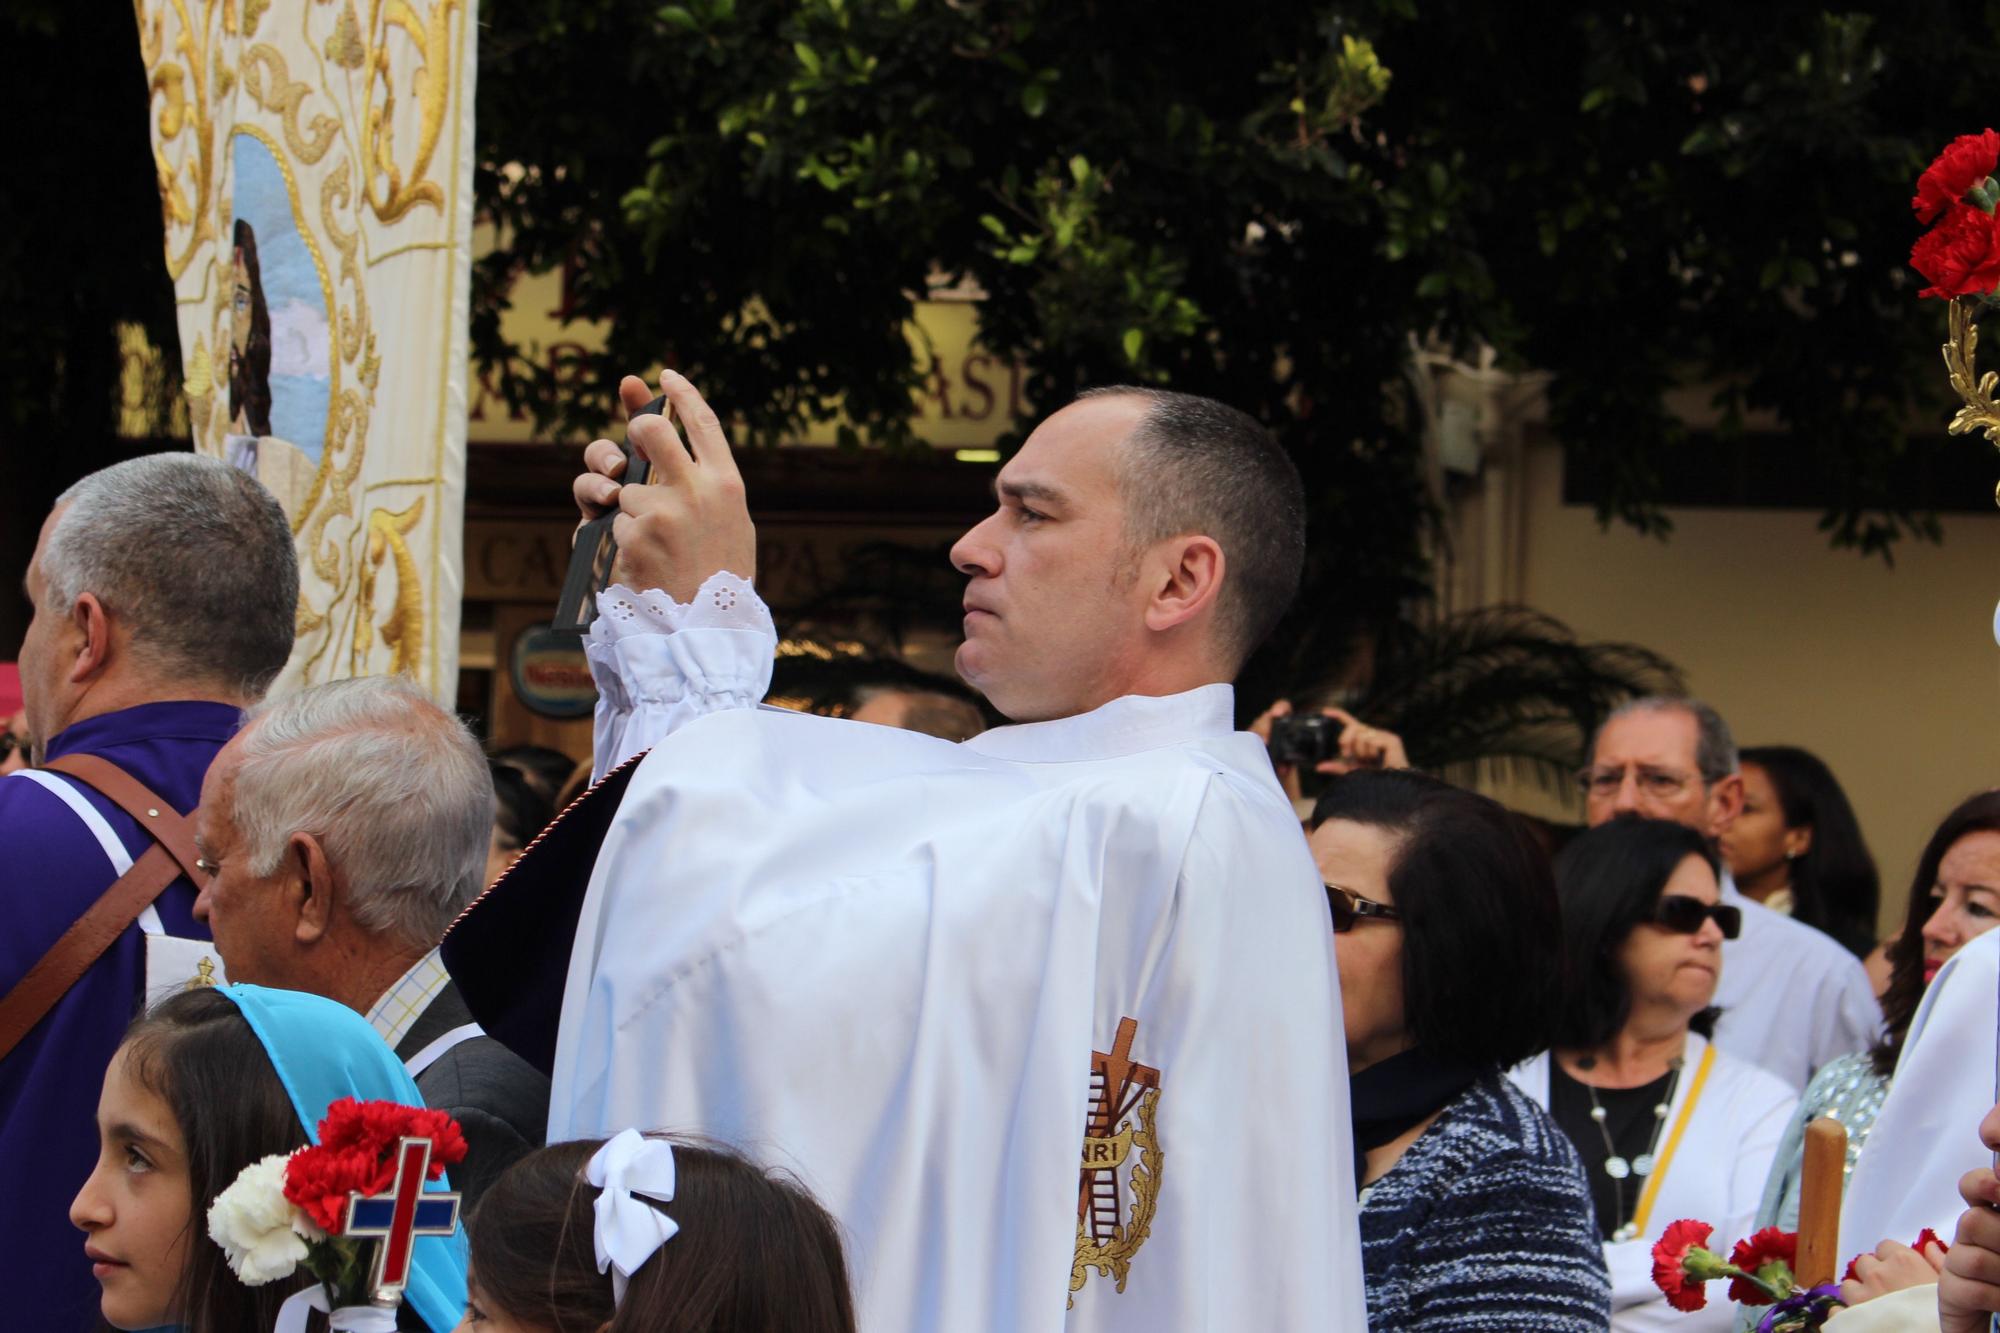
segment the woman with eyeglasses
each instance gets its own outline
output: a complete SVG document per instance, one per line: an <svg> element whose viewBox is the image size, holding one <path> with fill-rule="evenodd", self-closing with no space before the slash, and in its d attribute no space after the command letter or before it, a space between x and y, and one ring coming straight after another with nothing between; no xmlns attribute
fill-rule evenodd
<svg viewBox="0 0 2000 1333"><path fill-rule="evenodd" d="M1357 1180L1333 1185L1358 1189L1369 1327L1460 1331L1531 1328L1569 1333L1606 1328L1610 1290L1579 1155L1547 1114L1507 1081L1505 1070L1547 1047L1560 997L1562 947L1555 893L1545 856L1524 824L1492 801L1411 771L1361 771L1335 779L1316 805L1310 843L1328 890L1336 946L1355 1131Z"/></svg>
<svg viewBox="0 0 2000 1333"><path fill-rule="evenodd" d="M1525 1063L1512 1076L1529 1095L1549 1110L1583 1157L1612 1284L1612 1329L1728 1330L1734 1307L1720 1301L1693 1315L1671 1310L1651 1277L1651 1246L1669 1222L1698 1217L1724 1238L1749 1235L1767 1173L1798 1098L1777 1076L1720 1052L1704 1038L1712 1029L1722 943L1740 927L1740 909L1720 902L1716 857L1700 834L1677 822L1620 818L1577 836L1556 860L1555 873L1570 971L1552 1052Z"/></svg>

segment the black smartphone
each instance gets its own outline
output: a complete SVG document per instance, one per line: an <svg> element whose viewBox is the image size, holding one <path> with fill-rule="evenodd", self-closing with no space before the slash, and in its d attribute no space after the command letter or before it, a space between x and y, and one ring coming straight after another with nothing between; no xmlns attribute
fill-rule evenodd
<svg viewBox="0 0 2000 1333"><path fill-rule="evenodd" d="M609 586L617 548L612 529L618 513L615 509L582 524L574 537L572 553L550 628L580 635L588 630L597 613L596 595ZM649 474L649 463L631 444L629 438L622 446L626 462L622 484L644 484ZM666 399L661 395L632 415L663 414Z"/></svg>

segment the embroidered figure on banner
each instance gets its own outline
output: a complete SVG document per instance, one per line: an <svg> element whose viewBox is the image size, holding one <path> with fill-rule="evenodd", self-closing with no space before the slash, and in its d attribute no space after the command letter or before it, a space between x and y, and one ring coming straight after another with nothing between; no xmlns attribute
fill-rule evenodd
<svg viewBox="0 0 2000 1333"><path fill-rule="evenodd" d="M1118 1292L1124 1291L1133 1257L1149 1235L1158 1198L1163 1152L1157 1138L1156 1117L1161 1085L1160 1070L1134 1062L1131 1054L1137 1028L1137 1020L1121 1017L1110 1053L1092 1051L1091 1100L1082 1146L1079 1183L1077 1237L1071 1283L1071 1306L1092 1270L1113 1279Z"/></svg>

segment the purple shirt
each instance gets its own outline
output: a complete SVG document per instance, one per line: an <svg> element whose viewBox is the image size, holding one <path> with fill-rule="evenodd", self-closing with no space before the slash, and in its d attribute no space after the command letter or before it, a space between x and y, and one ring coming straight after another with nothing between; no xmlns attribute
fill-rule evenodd
<svg viewBox="0 0 2000 1333"><path fill-rule="evenodd" d="M84 1235L68 1221L68 1207L98 1158L96 1111L104 1070L140 1003L144 981L144 936L131 925L0 1064L0 1250L7 1272L35 1278L8 1283L11 1314L21 1328L76 1333L95 1326L99 1289L83 1253ZM33 779L0 777L0 994L12 987L116 878L100 843L72 810ZM93 754L118 764L185 816L197 807L203 774L241 719L237 707L213 702L151 703L81 721L50 739L47 755ZM154 904L168 934L205 939L210 933L191 916L196 887L184 876L167 887ZM93 789L73 783L101 813L136 860L152 843L136 822Z"/></svg>

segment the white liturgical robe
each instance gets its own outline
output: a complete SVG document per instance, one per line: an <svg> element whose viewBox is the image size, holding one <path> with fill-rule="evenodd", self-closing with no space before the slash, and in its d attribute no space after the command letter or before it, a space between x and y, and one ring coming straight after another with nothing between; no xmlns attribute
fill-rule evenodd
<svg viewBox="0 0 2000 1333"><path fill-rule="evenodd" d="M1715 1043L1731 1055L1770 1071L1801 1093L1817 1068L1842 1055L1868 1049L1880 1036L1881 1012L1860 961L1830 936L1743 896L1725 872L1721 899L1743 911L1740 937L1723 945L1723 967L1714 1002L1723 1009L1715 1029Z"/></svg>
<svg viewBox="0 0 2000 1333"><path fill-rule="evenodd" d="M674 616L667 633L634 621L630 605L595 633L589 651L604 683L600 765L647 744L595 862L571 958L553 1070L550 1140L653 1127L711 1135L794 1171L844 1224L861 1327L873 1333L1365 1329L1347 1083L1328 907L1299 828L1258 740L1232 730L1232 689L1217 684L1168 698L1124 697L1082 717L997 729L962 745L861 723L750 707L769 681L772 636Z"/></svg>
<svg viewBox="0 0 2000 1333"><path fill-rule="evenodd" d="M1949 1241L1965 1205L1957 1191L1959 1179L1968 1172L1994 1163L1979 1139L1980 1122L1995 1103L1996 1023L2000 1021L2000 929L1973 938L1948 960L1929 985L1908 1030L1886 1098L1858 1158L1842 1203L1841 1243L1846 1256L1873 1249L1885 1238L1908 1244L1927 1226Z"/></svg>

